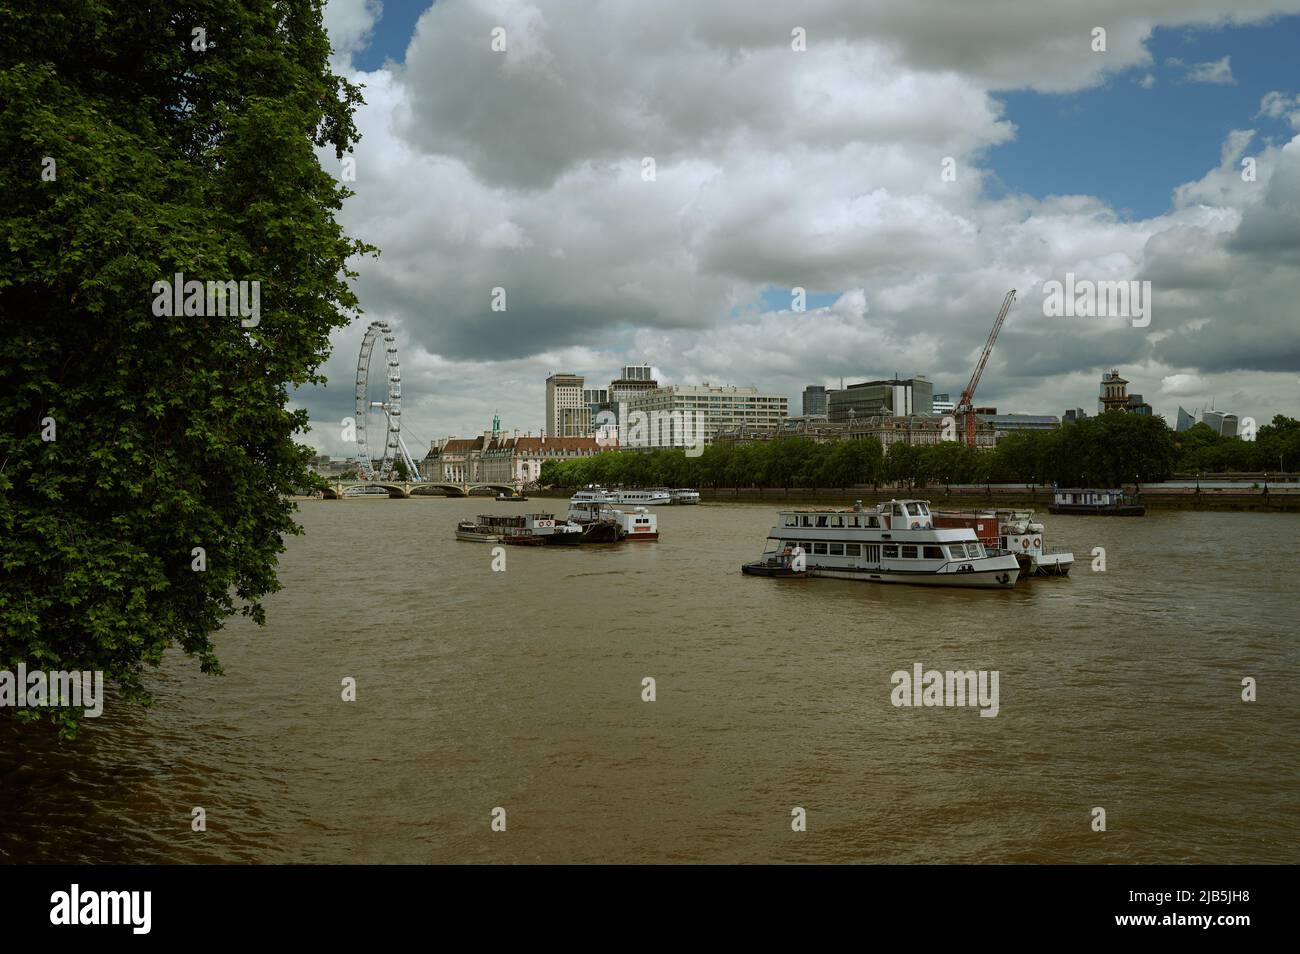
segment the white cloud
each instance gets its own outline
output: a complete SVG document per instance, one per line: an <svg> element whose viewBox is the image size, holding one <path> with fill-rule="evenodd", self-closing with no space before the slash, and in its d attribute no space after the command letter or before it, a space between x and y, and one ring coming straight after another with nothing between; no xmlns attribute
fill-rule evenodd
<svg viewBox="0 0 1300 954"><path fill-rule="evenodd" d="M331 63L335 69L349 70L351 66L351 56L368 46L373 28L382 11L382 0L331 0L325 5L323 15L324 24L331 40L332 50Z"/></svg>
<svg viewBox="0 0 1300 954"><path fill-rule="evenodd" d="M1185 74L1185 79L1189 82L1216 84L1234 84L1235 80L1231 74L1230 57L1226 56L1216 61L1193 64L1188 68Z"/></svg>
<svg viewBox="0 0 1300 954"><path fill-rule="evenodd" d="M326 370L336 386L300 395L317 420L334 422L351 413L351 377L362 324L377 316L395 322L402 351L406 425L423 439L482 430L498 409L508 427L540 428L545 374L556 369L584 372L603 385L623 363L650 361L672 380L750 383L795 396L807 384L926 372L940 391L960 391L1007 288L1022 291L981 385L981 401L1031 413L1094 405L1100 368L1119 365L1149 401L1167 392L1166 379L1235 380L1243 413L1294 408L1298 341L1291 303L1300 293L1295 243L1299 144L1258 148L1258 181L1243 182L1237 161L1253 140L1249 129L1225 136L1219 166L1176 190L1168 214L1132 222L1091 196L989 198L985 151L1015 136L994 91L1007 88L1079 89L1150 60L1143 45L1153 27L1220 23L1224 8L1213 2L1024 3L970 11L929 0L903 4L813 1L793 13L774 5L668 0L652 5L460 0L424 12L403 66L367 73L354 196L342 213L347 230L382 247L382 257L359 263L363 319L341 334ZM1152 327L1043 318L1041 285L1067 271L1092 279L1151 279L1156 297ZM838 300L805 313L764 312L756 305L765 289L797 286ZM1242 22L1280 8L1263 0L1245 0L1230 14ZM355 38L369 8L354 0L341 28ZM1094 55L1087 44L1095 22L1108 26L1108 53ZM492 53L490 30L505 25L508 53ZM491 288L507 289L508 311L489 310ZM341 451L331 423L316 435L324 449ZM807 52L789 48L793 26L807 29ZM654 182L641 178L646 155L657 161ZM955 160L956 181L941 177L945 157ZM1266 96L1261 115L1288 114Z"/></svg>
<svg viewBox="0 0 1300 954"><path fill-rule="evenodd" d="M1284 117L1295 131L1300 132L1300 95L1291 96L1277 91L1271 91L1262 98L1259 111L1256 116L1276 119Z"/></svg>

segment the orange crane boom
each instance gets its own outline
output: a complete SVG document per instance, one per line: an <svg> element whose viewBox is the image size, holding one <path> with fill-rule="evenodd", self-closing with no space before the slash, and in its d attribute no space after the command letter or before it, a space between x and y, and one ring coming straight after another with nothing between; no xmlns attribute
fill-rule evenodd
<svg viewBox="0 0 1300 954"><path fill-rule="evenodd" d="M966 440L967 446L976 447L976 421L973 402L976 389L991 354L1000 330L1015 299L1016 289L1011 289L1007 294L968 385L961 395L960 401L956 409L957 414L964 416Z"/></svg>

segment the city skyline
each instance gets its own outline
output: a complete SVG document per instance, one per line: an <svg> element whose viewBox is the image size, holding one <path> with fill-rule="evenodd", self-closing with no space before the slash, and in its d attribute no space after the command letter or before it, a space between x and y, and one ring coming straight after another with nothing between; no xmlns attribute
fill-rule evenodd
<svg viewBox="0 0 1300 954"><path fill-rule="evenodd" d="M552 369L599 374L654 354L663 383L727 382L784 394L796 408L806 385L927 374L937 391L959 394L1006 288L1021 290L981 387L980 403L1035 414L1095 405L1098 374L1119 366L1156 413L1174 422L1178 406L1224 406L1262 421L1295 412L1300 360L1291 305L1300 289L1293 262L1294 207L1300 192L1300 93L1282 55L1300 39L1293 3L1251 5L1230 26L1209 6L1174 13L1157 4L1112 4L1054 15L1050 32L1022 15L983 14L976 35L1003 39L979 44L920 5L886 19L821 4L795 13L724 6L710 17L687 5L615 17L563 3L491 14L478 7L332 0L325 10L339 68L366 86L345 225L384 248L383 258L356 261L363 317L334 336L328 386L296 393L316 426L308 442L336 452L359 331L372 317L390 321L402 342L407 428L423 437L474 431L497 410L515 427L542 430L542 382ZM1154 313L1149 327L1111 318L1046 318L1043 285L1076 275L1083 281L1150 280ZM676 85L659 92L646 86L644 65L665 53L646 39L649 15L673 41ZM496 15L513 38L510 66L453 38L494 26ZM584 130L565 120L573 104L600 120ZM1089 48L1094 21L1107 23L1107 49ZM793 27L806 30L806 48L791 49ZM521 133L537 148L514 148ZM500 287L506 311L492 310ZM538 114L562 120L537 127Z"/></svg>

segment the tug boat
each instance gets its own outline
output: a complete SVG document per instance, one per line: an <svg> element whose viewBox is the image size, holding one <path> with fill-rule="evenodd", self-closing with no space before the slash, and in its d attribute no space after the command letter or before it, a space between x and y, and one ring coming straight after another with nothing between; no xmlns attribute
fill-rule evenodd
<svg viewBox="0 0 1300 954"><path fill-rule="evenodd" d="M804 549L807 575L874 582L988 588L1012 588L1022 572L1016 556L1000 548L987 547L970 527L939 528L934 523L927 500L891 500L868 511L859 500L852 510L800 509L781 511L760 560L742 566L742 572L752 575L768 575L785 559L795 564L796 548Z"/></svg>
<svg viewBox="0 0 1300 954"><path fill-rule="evenodd" d="M568 513L568 519L579 526L582 532L581 543L615 543L621 541L624 535L621 524L611 515L602 513L609 509L605 503L587 500L579 502L571 501Z"/></svg>
<svg viewBox="0 0 1300 954"><path fill-rule="evenodd" d="M571 502L568 514L569 519L584 528L584 542L616 542L626 540L658 540L657 518L644 507L637 507L626 510L604 503L592 501Z"/></svg>
<svg viewBox="0 0 1300 954"><path fill-rule="evenodd" d="M1145 512L1145 505L1132 502L1123 490L1105 489L1068 488L1055 490L1053 502L1047 507L1051 514L1111 515L1116 516L1142 516Z"/></svg>
<svg viewBox="0 0 1300 954"><path fill-rule="evenodd" d="M1023 576L1066 576L1074 562L1073 553L1062 550L1050 550L1046 547L1043 524L1033 519L1034 510L995 509L984 511L932 511L934 527L943 528L965 527L973 530L985 546L1006 550L1017 556Z"/></svg>

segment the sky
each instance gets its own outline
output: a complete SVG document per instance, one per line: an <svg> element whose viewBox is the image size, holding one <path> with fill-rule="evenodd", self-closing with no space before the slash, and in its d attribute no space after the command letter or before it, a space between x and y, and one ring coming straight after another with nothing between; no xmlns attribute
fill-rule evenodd
<svg viewBox="0 0 1300 954"><path fill-rule="evenodd" d="M1095 412L1101 372L1114 367L1171 423L1178 408L1218 407L1260 421L1300 410L1300 0L996 0L978 5L936 0L814 0L761 6L743 0L612 2L493 0L328 0L325 12L337 72L364 86L351 197L339 217L348 232L383 249L355 263L362 315L334 336L327 385L295 393L314 421L308 440L324 453L351 454L340 422L354 412L355 359L366 324L379 318L395 328L402 370L404 436L416 456L433 439L484 432L498 412L506 430L540 431L547 374L573 370L603 388L623 364L652 363L661 382L751 385L790 397L793 414L804 386L920 374L955 398L969 378L1007 289L1019 292L978 390L977 404L1017 413ZM1150 281L1148 317L1049 317L1045 289L1073 274L1075 281ZM337 158L322 150L322 167L342 176ZM505 311L492 310L495 288L505 289Z"/></svg>

